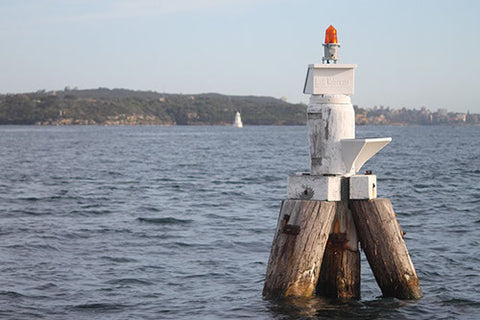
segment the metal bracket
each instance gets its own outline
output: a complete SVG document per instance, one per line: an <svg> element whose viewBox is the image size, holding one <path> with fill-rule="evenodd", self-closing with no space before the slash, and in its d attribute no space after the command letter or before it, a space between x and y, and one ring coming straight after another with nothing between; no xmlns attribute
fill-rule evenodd
<svg viewBox="0 0 480 320"><path fill-rule="evenodd" d="M288 224L283 227L283 233L291 235L298 235L300 233L301 229L301 227L297 225L290 225Z"/></svg>
<svg viewBox="0 0 480 320"><path fill-rule="evenodd" d="M286 214L283 218L283 227L282 232L289 235L297 235L300 233L301 229L302 228L298 225L294 225L288 224L289 218L290 220L290 215Z"/></svg>

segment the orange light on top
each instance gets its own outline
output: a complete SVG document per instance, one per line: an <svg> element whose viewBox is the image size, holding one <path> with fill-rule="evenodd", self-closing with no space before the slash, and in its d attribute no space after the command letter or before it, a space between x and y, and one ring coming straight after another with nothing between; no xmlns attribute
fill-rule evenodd
<svg viewBox="0 0 480 320"><path fill-rule="evenodd" d="M326 44L333 43L338 43L337 40L337 31L331 24L327 29L325 35L325 42Z"/></svg>

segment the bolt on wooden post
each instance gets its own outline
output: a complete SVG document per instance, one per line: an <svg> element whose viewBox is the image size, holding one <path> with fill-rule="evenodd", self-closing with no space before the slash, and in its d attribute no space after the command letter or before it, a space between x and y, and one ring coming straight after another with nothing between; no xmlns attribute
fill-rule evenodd
<svg viewBox="0 0 480 320"><path fill-rule="evenodd" d="M376 199L377 189L376 176L372 174L356 175L365 162L391 141L391 138L355 139L355 114L350 98L354 91L354 72L356 65L337 64L339 45L335 28L331 25L326 32L322 64L309 64L303 93L311 95L307 111L307 121L310 150L310 172L288 176L287 185L287 199L283 201L268 263L263 293L264 297L272 299L294 296L311 296L315 294L335 299L358 299L360 295L360 256L359 241L384 296L405 299L416 299L422 296L417 275L407 250L402 233L389 199Z"/></svg>

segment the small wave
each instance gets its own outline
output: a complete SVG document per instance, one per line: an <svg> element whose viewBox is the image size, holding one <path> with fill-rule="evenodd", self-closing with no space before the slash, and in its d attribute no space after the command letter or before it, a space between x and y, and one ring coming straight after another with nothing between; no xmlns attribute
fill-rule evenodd
<svg viewBox="0 0 480 320"><path fill-rule="evenodd" d="M15 298L21 298L26 296L17 292L11 291L0 291L0 296L3 296Z"/></svg>
<svg viewBox="0 0 480 320"><path fill-rule="evenodd" d="M86 304L82 304L74 306L72 307L75 309L85 310L100 311L118 311L122 310L127 307L129 306L121 304L103 303L88 303Z"/></svg>
<svg viewBox="0 0 480 320"><path fill-rule="evenodd" d="M155 224L188 224L193 222L193 220L187 219L179 219L171 217L159 218L146 218L140 217L136 219L139 220L137 221Z"/></svg>
<svg viewBox="0 0 480 320"><path fill-rule="evenodd" d="M136 259L120 257L116 257L102 256L101 258L112 262L123 263L133 262L137 262L137 260Z"/></svg>
<svg viewBox="0 0 480 320"><path fill-rule="evenodd" d="M38 249L50 251L61 251L60 249L52 245L46 244L30 244L29 246L33 248Z"/></svg>
<svg viewBox="0 0 480 320"><path fill-rule="evenodd" d="M52 245L44 244L39 244L32 243L28 244L15 244L3 246L6 248L18 250L29 250L36 251L34 250L53 251L60 251L60 249Z"/></svg>
<svg viewBox="0 0 480 320"><path fill-rule="evenodd" d="M41 198L35 197L22 197L18 199L24 201L34 202L42 200Z"/></svg>
<svg viewBox="0 0 480 320"><path fill-rule="evenodd" d="M235 196L240 198L244 198L248 196L245 192L241 192L237 190L229 190L227 191L222 191L219 193L223 196Z"/></svg>
<svg viewBox="0 0 480 320"><path fill-rule="evenodd" d="M480 203L480 198L479 194L475 194L474 196L473 194L473 199L467 203L473 203L477 204L475 203Z"/></svg>
<svg viewBox="0 0 480 320"><path fill-rule="evenodd" d="M119 172L113 171L108 171L107 174L111 176L123 176L123 174Z"/></svg>
<svg viewBox="0 0 480 320"><path fill-rule="evenodd" d="M475 301L467 299L457 298L452 298L441 302L445 305L465 306L470 306L475 307L480 306L480 302Z"/></svg>
<svg viewBox="0 0 480 320"><path fill-rule="evenodd" d="M195 245L189 243L183 242L175 242L172 244L178 247L191 247Z"/></svg>
<svg viewBox="0 0 480 320"><path fill-rule="evenodd" d="M97 216L98 215L107 215L112 213L112 211L105 209L98 210L90 209L93 207L86 207L85 210L75 210L71 211L71 214L76 215L83 215L88 216L93 215Z"/></svg>
<svg viewBox="0 0 480 320"><path fill-rule="evenodd" d="M53 283L49 282L50 283L46 283L42 285L36 287L33 289L40 290L49 290L55 288L57 288L57 285Z"/></svg>
<svg viewBox="0 0 480 320"><path fill-rule="evenodd" d="M27 197L21 197L17 198L17 200L29 202L33 202L46 201L46 202L55 201L60 199L65 200L75 200L79 199L75 196L66 196L66 193L61 191L59 194L53 195L52 196L38 197L33 196Z"/></svg>
<svg viewBox="0 0 480 320"><path fill-rule="evenodd" d="M143 211L157 212L160 212L161 210L159 208L148 206L143 206L139 208Z"/></svg>
<svg viewBox="0 0 480 320"><path fill-rule="evenodd" d="M255 181L255 179L244 178L244 179L241 180L243 181L224 181L221 183L228 185L243 185L247 183L245 182L251 181Z"/></svg>
<svg viewBox="0 0 480 320"><path fill-rule="evenodd" d="M419 189L426 189L432 187L430 184L425 184L417 183L419 184L414 184L413 187Z"/></svg>
<svg viewBox="0 0 480 320"><path fill-rule="evenodd" d="M108 284L121 285L127 285L131 284L136 285L152 285L152 282L149 282L149 281L132 278L124 278L120 279L117 279L111 280L107 282Z"/></svg>
<svg viewBox="0 0 480 320"><path fill-rule="evenodd" d="M27 210L21 209L23 210L12 210L11 213L14 214L22 214L32 216L37 216L48 215L52 214L52 211L48 210L44 211L37 211L26 209Z"/></svg>

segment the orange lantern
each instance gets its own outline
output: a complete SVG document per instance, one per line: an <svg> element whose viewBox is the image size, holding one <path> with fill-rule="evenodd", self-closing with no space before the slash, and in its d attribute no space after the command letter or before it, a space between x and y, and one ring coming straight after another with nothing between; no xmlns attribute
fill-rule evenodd
<svg viewBox="0 0 480 320"><path fill-rule="evenodd" d="M326 44L335 43L335 44L338 43L337 40L337 30L331 25L327 28L325 36L325 42Z"/></svg>

